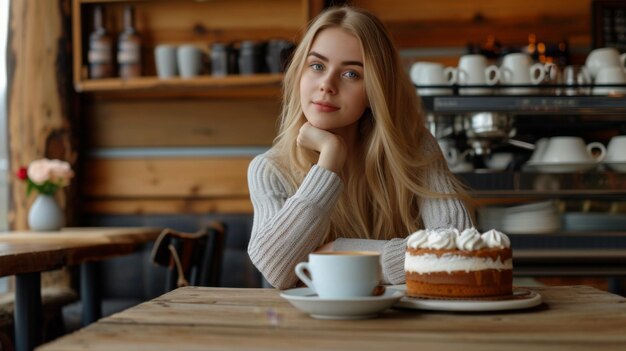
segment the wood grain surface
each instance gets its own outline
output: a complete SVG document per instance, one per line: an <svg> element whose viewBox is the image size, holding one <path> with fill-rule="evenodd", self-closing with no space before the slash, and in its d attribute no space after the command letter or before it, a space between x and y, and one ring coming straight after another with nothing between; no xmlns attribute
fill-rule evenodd
<svg viewBox="0 0 626 351"><path fill-rule="evenodd" d="M334 321L313 319L293 307L279 296L279 290L185 287L107 318L76 333L38 348L45 351L66 350L134 350L139 349L162 350L312 350L316 349L359 350L431 350L623 350L626 346L626 299L586 286L532 288L542 295L544 303L535 308L513 312L457 313L389 309L378 318L354 321Z"/></svg>
<svg viewBox="0 0 626 351"><path fill-rule="evenodd" d="M161 230L160 228L70 228L57 232L37 232L19 231L0 234L0 276L12 275L30 272L41 272L63 267L132 253L142 244L155 240L158 236Z"/></svg>

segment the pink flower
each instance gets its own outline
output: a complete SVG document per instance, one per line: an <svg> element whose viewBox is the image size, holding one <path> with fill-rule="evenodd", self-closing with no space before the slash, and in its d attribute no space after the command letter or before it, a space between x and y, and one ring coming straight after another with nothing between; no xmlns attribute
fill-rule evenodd
<svg viewBox="0 0 626 351"><path fill-rule="evenodd" d="M48 159L39 159L41 160L36 160L32 162L29 166L27 172L28 178L34 183L39 185L43 185L46 181L50 180L51 167Z"/></svg>
<svg viewBox="0 0 626 351"><path fill-rule="evenodd" d="M25 174L17 172L19 177L27 182L27 196L32 190L36 190L40 193L50 195L54 194L58 188L63 187L68 185L70 180L74 175L68 162L57 160L43 159L32 161L27 170L25 170Z"/></svg>
<svg viewBox="0 0 626 351"><path fill-rule="evenodd" d="M48 166L49 164L50 179L52 182L57 183L63 186L68 184L70 179L74 176L74 172L71 169L69 163L64 161L56 160L49 160Z"/></svg>

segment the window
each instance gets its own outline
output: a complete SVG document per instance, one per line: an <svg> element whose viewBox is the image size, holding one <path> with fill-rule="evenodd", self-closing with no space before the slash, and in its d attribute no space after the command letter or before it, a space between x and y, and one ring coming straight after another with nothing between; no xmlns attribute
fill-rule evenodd
<svg viewBox="0 0 626 351"><path fill-rule="evenodd" d="M6 98L7 75L6 56L7 50L8 20L9 6L10 0L0 1L0 232L8 230L8 204L9 198L8 194L9 190L8 157L8 146L7 121ZM7 291L7 278L0 278L0 293Z"/></svg>

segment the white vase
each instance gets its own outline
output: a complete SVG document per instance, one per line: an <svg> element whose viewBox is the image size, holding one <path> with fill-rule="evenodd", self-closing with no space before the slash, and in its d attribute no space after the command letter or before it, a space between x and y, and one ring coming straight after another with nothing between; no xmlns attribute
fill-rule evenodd
<svg viewBox="0 0 626 351"><path fill-rule="evenodd" d="M28 221L30 229L36 231L57 231L65 225L65 216L63 211L57 203L54 197L50 195L39 194L30 208L28 216Z"/></svg>

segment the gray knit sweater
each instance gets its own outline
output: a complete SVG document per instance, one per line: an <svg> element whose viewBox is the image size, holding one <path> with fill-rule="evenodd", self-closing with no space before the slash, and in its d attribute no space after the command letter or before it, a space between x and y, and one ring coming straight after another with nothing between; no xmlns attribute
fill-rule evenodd
<svg viewBox="0 0 626 351"><path fill-rule="evenodd" d="M298 188L293 187L288 180L289 174L281 165L271 158L268 152L254 158L248 169L248 181L251 199L254 209L253 227L248 248L248 253L252 261L271 285L279 289L294 287L298 280L294 272L295 264L308 260L308 255L322 245L323 235L330 224L330 213L338 200L343 189L343 182L337 174L314 164ZM375 240L340 238L335 241L332 249L336 251L361 250L375 251L380 252L384 283L398 284L405 283L404 260L406 245L406 238L410 233L398 233L398 238L390 240ZM425 228L455 227L462 229L472 226L471 217L461 202L453 199L422 199L419 204ZM451 186L441 179L433 179L430 184L434 191L447 192Z"/></svg>

